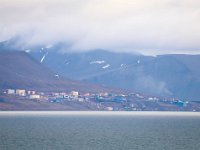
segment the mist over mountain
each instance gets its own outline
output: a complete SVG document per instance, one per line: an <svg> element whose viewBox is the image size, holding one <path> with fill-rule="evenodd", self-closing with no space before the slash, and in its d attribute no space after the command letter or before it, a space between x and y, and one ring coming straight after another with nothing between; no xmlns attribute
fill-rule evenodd
<svg viewBox="0 0 200 150"><path fill-rule="evenodd" d="M102 49L111 50L117 52L138 52L147 55L172 54L200 54L200 45L199 41L200 37L200 9L199 11L200 1L196 0L147 0L126 0L126 2L119 0L103 0L99 1L85 0L51 0L47 1L35 0L16 0L14 1L0 0L0 27L0 41L4 41L12 38L16 36L21 37L17 44L19 46L25 47L27 46L55 44L59 42L68 43L68 50L75 51L85 51L93 49Z"/></svg>

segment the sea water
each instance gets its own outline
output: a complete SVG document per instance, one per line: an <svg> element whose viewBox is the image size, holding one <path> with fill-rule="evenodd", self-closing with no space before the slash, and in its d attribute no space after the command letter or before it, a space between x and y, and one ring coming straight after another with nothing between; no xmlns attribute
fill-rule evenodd
<svg viewBox="0 0 200 150"><path fill-rule="evenodd" d="M120 112L114 112L110 113L104 112L0 112L0 150L196 150L200 149L200 117L199 113L184 113L172 112L174 113L166 112L165 113L159 112Z"/></svg>

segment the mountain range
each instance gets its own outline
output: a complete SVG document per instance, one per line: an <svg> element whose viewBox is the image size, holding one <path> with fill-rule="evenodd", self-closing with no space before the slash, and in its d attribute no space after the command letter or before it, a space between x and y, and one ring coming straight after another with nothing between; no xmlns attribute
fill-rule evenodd
<svg viewBox="0 0 200 150"><path fill-rule="evenodd" d="M59 74L65 77L83 82L99 84L105 86L126 89L134 91L153 95L162 96L172 97L187 100L200 100L200 69L200 55L182 55L178 54L170 55L160 55L155 57L151 56L146 56L137 54L121 53L116 53L103 50L97 50L86 52L68 52L62 53L58 51L51 49L47 49L43 48L39 51L34 51L30 53L33 56L40 61L46 66L50 68Z"/></svg>
<svg viewBox="0 0 200 150"><path fill-rule="evenodd" d="M44 65L34 58L29 54L25 52L17 51L1 51L0 54L0 71L1 69L0 78L0 89L12 88L15 89L25 89L29 90L46 91L69 91L76 90L84 92L96 92L108 90L108 89L92 84L81 83L81 82L68 79L61 76L57 74Z"/></svg>
<svg viewBox="0 0 200 150"><path fill-rule="evenodd" d="M46 79L45 72L49 72L51 69L51 78L53 82L59 77L64 79L64 78L73 83L69 87L75 83L81 83L76 85L82 89L80 85L95 84L105 87L123 89L136 92L165 97L176 98L189 101L196 101L200 100L200 55L193 55L173 54L153 56L146 56L138 54L128 53L117 53L105 50L97 50L82 52L74 52L68 51L67 46L62 43L56 45L38 46L22 48L20 50L25 51L23 55L29 55L26 57L31 57L32 62L37 60L36 66L32 67L32 70L36 67L39 70L43 70L44 73L40 73ZM20 48L16 43L15 39L0 43L0 49L5 51L10 50L19 50ZM0 65L3 66L8 58L2 55ZM12 59L16 59L15 64L20 63L16 60L21 60L16 56ZM24 59L23 63L28 64ZM33 74L38 71L33 71L31 74ZM35 77L30 77L33 81Z"/></svg>

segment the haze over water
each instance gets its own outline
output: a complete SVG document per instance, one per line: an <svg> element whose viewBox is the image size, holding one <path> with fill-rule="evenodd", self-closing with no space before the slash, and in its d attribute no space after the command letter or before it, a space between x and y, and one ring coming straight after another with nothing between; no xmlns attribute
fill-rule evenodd
<svg viewBox="0 0 200 150"><path fill-rule="evenodd" d="M105 149L112 150L119 150L123 149L132 150L136 149L139 150L186 150L197 150L200 146L199 140L200 132L199 128L200 120L199 113L153 112L122 112L120 113L96 112L36 112L0 112L0 150L16 150L55 149L78 150L78 149L85 150L101 150Z"/></svg>

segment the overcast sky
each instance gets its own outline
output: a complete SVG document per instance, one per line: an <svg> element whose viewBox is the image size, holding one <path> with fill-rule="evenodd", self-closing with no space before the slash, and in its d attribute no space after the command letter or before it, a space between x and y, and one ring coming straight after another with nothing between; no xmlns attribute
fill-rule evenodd
<svg viewBox="0 0 200 150"><path fill-rule="evenodd" d="M200 54L200 0L0 0L0 42L16 36L22 37L23 44L27 45L42 44L54 44L58 42L65 42L69 45L68 50L80 51L85 50L100 49L104 49L116 51L137 52L150 55L173 53L179 53Z"/></svg>

